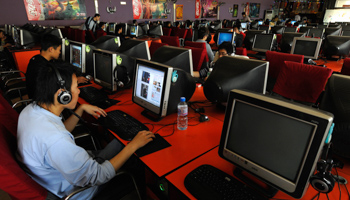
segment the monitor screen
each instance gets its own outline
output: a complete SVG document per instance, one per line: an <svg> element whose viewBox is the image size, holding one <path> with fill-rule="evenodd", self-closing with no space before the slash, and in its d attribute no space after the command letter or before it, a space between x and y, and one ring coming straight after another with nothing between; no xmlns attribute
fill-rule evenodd
<svg viewBox="0 0 350 200"><path fill-rule="evenodd" d="M130 35L132 36L136 36L137 38L138 29L137 31L138 27L137 25L132 25L134 26L130 26Z"/></svg>
<svg viewBox="0 0 350 200"><path fill-rule="evenodd" d="M94 72L94 82L99 85L111 91L116 91L117 89L116 84L114 80L114 71L116 67L116 60L117 56L116 53L108 51L102 50L93 50L93 54Z"/></svg>
<svg viewBox="0 0 350 200"><path fill-rule="evenodd" d="M114 23L109 23L108 28L108 32L113 33L115 33L115 28L116 24Z"/></svg>
<svg viewBox="0 0 350 200"><path fill-rule="evenodd" d="M242 30L243 29L247 29L247 23L246 22L242 22L241 25Z"/></svg>
<svg viewBox="0 0 350 200"><path fill-rule="evenodd" d="M294 25L294 23L297 21L291 21L291 24Z"/></svg>
<svg viewBox="0 0 350 200"><path fill-rule="evenodd" d="M264 25L260 25L258 28L258 30L265 30L267 34L268 33L270 32L270 26Z"/></svg>
<svg viewBox="0 0 350 200"><path fill-rule="evenodd" d="M266 90L267 79L268 69L269 62L258 60L241 58L229 56L224 56L217 60L213 69L208 78L203 85L204 89L203 90L206 97L209 101L216 103L223 103L227 102L227 98L229 93L232 89L245 89L265 94Z"/></svg>
<svg viewBox="0 0 350 200"><path fill-rule="evenodd" d="M130 40L125 40L121 46L117 49L117 52L122 53L129 56L136 58L138 58L150 60L151 58L149 48L147 41L143 40L135 39L128 39Z"/></svg>
<svg viewBox="0 0 350 200"><path fill-rule="evenodd" d="M231 32L219 32L218 35L217 45L219 46L222 42L229 42L233 44L234 43L234 39L235 33Z"/></svg>
<svg viewBox="0 0 350 200"><path fill-rule="evenodd" d="M263 21L258 21L258 25L263 25Z"/></svg>
<svg viewBox="0 0 350 200"><path fill-rule="evenodd" d="M77 67L80 71L80 73L85 73L86 71L86 59L85 55L86 45L83 43L75 42L71 42L70 45L70 49L69 60L71 64Z"/></svg>
<svg viewBox="0 0 350 200"><path fill-rule="evenodd" d="M148 61L141 60L137 60L135 71L135 78L134 83L132 101L159 117L164 117L167 113L167 104L169 97L171 81L171 76L173 72L173 68L159 63Z"/></svg>
<svg viewBox="0 0 350 200"><path fill-rule="evenodd" d="M308 188L310 176L314 174L316 165L320 155L333 120L333 115L313 108L304 106L291 102L243 90L232 90L229 96L219 149L219 155L233 164L256 177L275 188L280 190L295 198L301 198Z"/></svg>
<svg viewBox="0 0 350 200"><path fill-rule="evenodd" d="M281 51L285 53L289 53L291 49L293 42L294 38L297 37L303 37L307 34L303 33L293 33L289 32L289 33L286 32L282 34L281 44L280 45Z"/></svg>
<svg viewBox="0 0 350 200"><path fill-rule="evenodd" d="M255 37L252 48L253 51L263 52L270 51L273 49L274 45L276 42L277 36L274 34L256 34Z"/></svg>
<svg viewBox="0 0 350 200"><path fill-rule="evenodd" d="M295 54L304 55L304 58L317 59L318 59L319 54L322 42L322 39L318 38L311 38L299 37L301 38L295 37L293 41L292 49L291 50L291 54Z"/></svg>
<svg viewBox="0 0 350 200"><path fill-rule="evenodd" d="M171 66L174 68L181 69L186 72L193 76L193 68L192 55L192 51L189 49L171 46L162 46L155 51L152 57L152 61L158 62L166 65Z"/></svg>
<svg viewBox="0 0 350 200"><path fill-rule="evenodd" d="M163 36L163 34L162 25L154 25L149 29L148 34L151 36Z"/></svg>
<svg viewBox="0 0 350 200"><path fill-rule="evenodd" d="M286 27L283 26L275 26L271 28L271 33L276 34L282 34L284 32L284 28Z"/></svg>

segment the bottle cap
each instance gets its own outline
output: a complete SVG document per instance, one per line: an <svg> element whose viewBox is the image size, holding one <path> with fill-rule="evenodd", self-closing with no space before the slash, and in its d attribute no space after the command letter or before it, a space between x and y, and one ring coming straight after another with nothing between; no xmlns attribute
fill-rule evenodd
<svg viewBox="0 0 350 200"><path fill-rule="evenodd" d="M186 100L186 98L185 97L181 97L180 100L180 102L185 102Z"/></svg>

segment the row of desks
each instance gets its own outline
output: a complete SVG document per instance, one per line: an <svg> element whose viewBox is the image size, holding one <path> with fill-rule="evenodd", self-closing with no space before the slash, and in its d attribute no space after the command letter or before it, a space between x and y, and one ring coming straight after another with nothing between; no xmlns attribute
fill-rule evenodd
<svg viewBox="0 0 350 200"><path fill-rule="evenodd" d="M210 120L206 122L199 122L199 115L189 108L189 124L188 129L183 131L177 130L176 125L177 114L175 113L165 117L159 122L154 122L140 114L144 109L131 102L132 89L126 89L109 96L120 101L119 103L107 109L106 112L118 109L123 111L129 114L148 126L153 132L157 131L157 133L164 137L172 146L142 157L139 159L155 174L156 178L164 179L168 182L170 186L176 188L173 192L181 193L181 198L195 199L187 190L184 185L184 180L187 174L202 164L210 164L220 169L233 176L234 165L218 156L218 149L225 113L224 109L215 106L208 102L202 103L198 103L196 107L205 107L205 115L209 116ZM196 101L201 102L206 101L202 87L197 84L197 88L190 102ZM340 175L350 180L350 166L347 162L343 169L338 171ZM303 199L311 199L318 193L310 186ZM339 199L339 189L336 183L334 190L328 195L330 199ZM279 191L275 197L279 199L292 199L291 197ZM342 195L341 199L349 199L344 185L340 185ZM129 142L122 139L117 134L112 132L113 135L125 145ZM168 193L168 199L179 199L179 196L172 193ZM327 199L326 195L321 195L319 199ZM79 103L86 103L83 99L79 98ZM165 125L175 123L172 125L162 128Z"/></svg>

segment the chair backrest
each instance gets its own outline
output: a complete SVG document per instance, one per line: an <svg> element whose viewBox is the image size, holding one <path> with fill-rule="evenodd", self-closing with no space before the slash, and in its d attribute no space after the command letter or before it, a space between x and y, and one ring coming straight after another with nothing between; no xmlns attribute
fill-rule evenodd
<svg viewBox="0 0 350 200"><path fill-rule="evenodd" d="M162 27L164 37L165 36L170 36L171 34L172 29L170 28Z"/></svg>
<svg viewBox="0 0 350 200"><path fill-rule="evenodd" d="M193 30L191 29L187 29L187 33L185 39L191 41L192 41L193 37Z"/></svg>
<svg viewBox="0 0 350 200"><path fill-rule="evenodd" d="M175 36L160 36L162 43L165 43L171 46L181 47L180 46L180 44L179 37Z"/></svg>
<svg viewBox="0 0 350 200"><path fill-rule="evenodd" d="M86 33L86 42L89 44L95 41L96 40L96 36L95 38L94 34L91 30L87 30Z"/></svg>
<svg viewBox="0 0 350 200"><path fill-rule="evenodd" d="M75 33L77 29L69 28L70 29L68 37L68 39L73 40L75 41L76 37L75 39Z"/></svg>
<svg viewBox="0 0 350 200"><path fill-rule="evenodd" d="M198 48L204 49L206 53L206 44L204 43L199 42L185 41L185 46L193 47ZM204 61L205 62L209 62L209 58L207 54Z"/></svg>
<svg viewBox="0 0 350 200"><path fill-rule="evenodd" d="M33 56L40 54L40 50L31 50L29 51L20 51L12 53L13 57L14 58L17 69L25 73L26 73L27 68L30 60ZM24 75L22 74L20 75L24 77Z"/></svg>
<svg viewBox="0 0 350 200"><path fill-rule="evenodd" d="M178 31L181 29L177 27L172 27L171 30L171 36L178 36Z"/></svg>
<svg viewBox="0 0 350 200"><path fill-rule="evenodd" d="M85 30L75 29L75 41L76 41L80 42L85 43Z"/></svg>
<svg viewBox="0 0 350 200"><path fill-rule="evenodd" d="M205 61L205 56L207 56L207 52L204 49L200 48L193 47L189 46L184 46L184 48L186 48L191 49L192 53L193 70L194 71L198 71L200 70L202 66L204 61Z"/></svg>
<svg viewBox="0 0 350 200"><path fill-rule="evenodd" d="M350 75L350 58L346 58L342 61L344 61L343 64L341 71L341 74L346 75Z"/></svg>
<svg viewBox="0 0 350 200"><path fill-rule="evenodd" d="M242 47L238 47L235 49L235 51L236 49L235 54L240 55L247 56L247 49Z"/></svg>
<svg viewBox="0 0 350 200"><path fill-rule="evenodd" d="M0 123L4 125L7 130L14 136L17 137L17 125L19 114L14 110L6 99L1 95L0 96Z"/></svg>
<svg viewBox="0 0 350 200"><path fill-rule="evenodd" d="M281 68L286 65L284 61L291 61L301 63L303 63L304 59L304 55L290 54L272 51L267 51L266 54L266 60L269 61L269 69L268 76L272 78L277 78Z"/></svg>
<svg viewBox="0 0 350 200"><path fill-rule="evenodd" d="M149 48L151 56L152 57L155 51L159 48L163 46L169 45L165 43L153 42L152 42Z"/></svg>
<svg viewBox="0 0 350 200"><path fill-rule="evenodd" d="M97 39L103 36L107 35L107 33L103 30L97 30L96 33L96 39Z"/></svg>
<svg viewBox="0 0 350 200"><path fill-rule="evenodd" d="M171 31L174 32L174 36L178 36L180 38L186 38L187 33L188 29L182 28L181 28L174 29L177 31Z"/></svg>
<svg viewBox="0 0 350 200"><path fill-rule="evenodd" d="M284 97L298 101L311 103L315 103L324 89L328 79L332 74L333 70L328 68L323 67L304 64L295 62L285 61L285 66L281 68L280 72L277 79L275 86L274 84L273 92L278 94Z"/></svg>

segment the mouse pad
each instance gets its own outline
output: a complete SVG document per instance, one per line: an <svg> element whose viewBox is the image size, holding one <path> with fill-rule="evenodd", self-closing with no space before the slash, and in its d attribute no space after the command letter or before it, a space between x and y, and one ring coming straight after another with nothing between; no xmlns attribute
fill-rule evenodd
<svg viewBox="0 0 350 200"><path fill-rule="evenodd" d="M155 137L153 141L147 144L143 147L137 150L136 152L137 156L141 157L152 153L160 150L171 146L163 137L158 134L155 134L156 137Z"/></svg>
<svg viewBox="0 0 350 200"><path fill-rule="evenodd" d="M94 103L94 105L103 109L106 109L113 105L114 105L120 102L120 101L112 99L108 99L109 103L107 103L104 101L102 101Z"/></svg>

